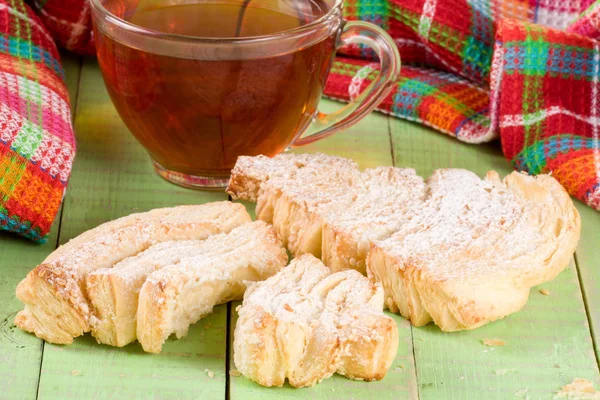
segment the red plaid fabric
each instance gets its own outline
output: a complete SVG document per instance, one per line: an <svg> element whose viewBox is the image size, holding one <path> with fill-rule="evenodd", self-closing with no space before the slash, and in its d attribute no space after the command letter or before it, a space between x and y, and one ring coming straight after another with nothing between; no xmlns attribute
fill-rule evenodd
<svg viewBox="0 0 600 400"><path fill-rule="evenodd" d="M497 114L496 125L501 133L503 149L506 157L513 162L515 168L535 174L551 172L571 194L595 208L600 210L600 134L600 43L588 38L528 23L517 23L509 20L501 23L498 30L493 75L495 89L492 95Z"/></svg>
<svg viewBox="0 0 600 400"><path fill-rule="evenodd" d="M600 35L600 1L582 0L348 0L345 4L346 19L372 22L387 30L396 41L403 60L401 76L392 94L379 106L379 110L395 116L424 124L466 142L479 143L501 137L504 152L515 168L534 174L551 172L571 194L595 208L600 209L600 141L598 131L600 104L598 89L600 55L597 48ZM356 46L343 49L344 57L338 57L327 82L325 94L336 99L347 100L354 97L359 89L365 88L377 74L377 66L369 49Z"/></svg>
<svg viewBox="0 0 600 400"><path fill-rule="evenodd" d="M467 142L478 143L490 140L495 137L495 131L491 129L489 114L489 95L488 91L465 79L447 72L426 68L403 66L400 78L391 94L378 106L378 110L404 119L421 123ZM355 98L368 86L378 73L379 65L375 62L345 57L338 57L332 67L325 89L326 96L344 101Z"/></svg>
<svg viewBox="0 0 600 400"><path fill-rule="evenodd" d="M90 6L88 0L34 0L30 2L34 9L42 20L58 44L62 47L80 54L89 55L95 54L91 24L91 15ZM23 0L16 0L20 2Z"/></svg>
<svg viewBox="0 0 600 400"><path fill-rule="evenodd" d="M596 1L573 22L571 24L567 29L567 31L579 34L596 40L600 39L600 1Z"/></svg>
<svg viewBox="0 0 600 400"><path fill-rule="evenodd" d="M75 149L67 89L64 83L64 74L59 62L58 52L53 40L38 17L21 1L0 0L0 229L14 232L38 242L45 241L60 206L70 172Z"/></svg>

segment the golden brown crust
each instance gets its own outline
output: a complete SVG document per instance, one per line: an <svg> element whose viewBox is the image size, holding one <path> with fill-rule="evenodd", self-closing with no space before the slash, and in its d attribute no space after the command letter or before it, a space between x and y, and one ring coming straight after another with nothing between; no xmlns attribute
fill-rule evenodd
<svg viewBox="0 0 600 400"><path fill-rule="evenodd" d="M72 339L90 330L92 319L84 282L88 273L100 268L109 267L126 257L134 255L156 243L167 240L179 240L202 237L229 230L251 219L242 205L228 202L218 202L195 206L184 206L153 210L146 213L135 214L106 223L86 232L64 245L48 256L44 262L29 273L16 289L16 295L25 305L25 309L18 314L15 323L20 328L33 333L49 342L63 344L71 343Z"/></svg>
<svg viewBox="0 0 600 400"><path fill-rule="evenodd" d="M384 377L396 354L398 343L398 330L395 322L381 311L383 307L383 292L380 286L373 283L356 271L351 270L333 273L312 255L305 254L293 260L289 266L265 281L254 284L247 292L239 312L234 338L234 358L237 369L247 377L264 386L282 386L287 378L293 387L311 386L337 372L352 379L377 380Z"/></svg>

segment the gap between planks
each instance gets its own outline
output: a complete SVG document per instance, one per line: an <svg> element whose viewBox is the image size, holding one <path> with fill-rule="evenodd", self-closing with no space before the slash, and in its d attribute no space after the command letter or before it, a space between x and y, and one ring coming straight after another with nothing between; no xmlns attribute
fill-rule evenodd
<svg viewBox="0 0 600 400"><path fill-rule="evenodd" d="M410 322L411 343L412 357L413 369L415 376L415 392L416 400L420 400L419 381L418 371L417 367L416 356L414 333L414 326ZM388 114L387 117L387 122L388 132L390 151L392 162L392 166L396 168L396 154L393 136L392 133L392 122L394 117Z"/></svg>
<svg viewBox="0 0 600 400"><path fill-rule="evenodd" d="M586 294L586 290L584 285L576 250L576 252L573 254L577 275L582 297L585 310L590 333L597 365L600 371L600 364L598 344L595 335L593 322L591 318L591 314L588 303L588 299Z"/></svg>

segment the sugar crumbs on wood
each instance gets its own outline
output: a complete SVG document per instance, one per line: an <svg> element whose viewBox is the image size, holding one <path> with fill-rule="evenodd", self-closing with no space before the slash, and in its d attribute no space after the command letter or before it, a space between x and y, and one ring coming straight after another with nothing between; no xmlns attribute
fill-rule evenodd
<svg viewBox="0 0 600 400"><path fill-rule="evenodd" d="M505 346L506 342L500 339L490 339L486 338L482 340L482 343L486 346L494 347L501 346Z"/></svg>
<svg viewBox="0 0 600 400"><path fill-rule="evenodd" d="M526 397L529 390L528 388L525 388L513 393L514 398L515 397L525 398Z"/></svg>
<svg viewBox="0 0 600 400"><path fill-rule="evenodd" d="M596 390L591 382L588 380L580 378L576 378L569 384L563 386L561 390L557 391L555 396L553 398L559 399L562 398L568 399L587 400L595 400L600 399L600 391Z"/></svg>
<svg viewBox="0 0 600 400"><path fill-rule="evenodd" d="M510 372L515 372L515 369L499 369L494 371L496 375L505 375Z"/></svg>

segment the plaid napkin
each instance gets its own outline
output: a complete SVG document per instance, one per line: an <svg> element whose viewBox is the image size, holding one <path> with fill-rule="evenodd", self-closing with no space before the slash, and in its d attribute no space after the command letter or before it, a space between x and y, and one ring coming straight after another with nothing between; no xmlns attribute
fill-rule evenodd
<svg viewBox="0 0 600 400"><path fill-rule="evenodd" d="M64 76L56 46L39 18L21 0L0 0L0 230L8 230L39 242L44 242L59 210L71 168L75 147L67 89L64 83Z"/></svg>
<svg viewBox="0 0 600 400"><path fill-rule="evenodd" d="M393 92L378 108L395 116L424 124L465 142L479 143L501 138L504 154L516 169L535 174L551 172L571 194L595 208L600 210L600 87L598 83L600 76L600 1L577 0L347 0L344 8L347 20L364 20L378 25L389 32L399 47L403 62L402 75ZM343 50L344 55L336 59L324 93L332 98L347 100L359 94L378 73L371 50L354 46Z"/></svg>

